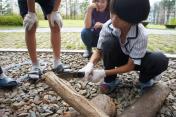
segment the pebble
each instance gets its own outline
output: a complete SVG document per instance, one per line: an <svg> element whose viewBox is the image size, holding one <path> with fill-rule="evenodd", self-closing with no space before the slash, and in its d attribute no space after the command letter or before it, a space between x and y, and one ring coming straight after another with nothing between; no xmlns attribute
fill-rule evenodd
<svg viewBox="0 0 176 117"><path fill-rule="evenodd" d="M32 84L29 82L24 82L18 87L12 90L0 90L0 108L6 109L4 117L11 115L20 117L27 116L33 117L40 116L50 116L54 117L61 116L64 112L69 111L72 107L67 104L67 103L63 101L61 97L47 85L42 81L41 81L36 84ZM130 105L134 102L140 97L139 93L140 91L134 87L134 80L137 80L138 76L136 72L131 72L129 73L121 74L117 75L124 85L124 87L117 89L113 95L113 99L117 107L117 113L119 114ZM169 68L164 72L162 77L162 81L167 83L171 90L171 92L166 99L164 104L159 112L158 111L157 117L176 117L176 59L172 59L169 63ZM91 99L96 96L99 92L99 84L95 84L90 82L80 80L76 78L69 81L69 82L74 89L80 94L89 99ZM15 64L23 63L30 60L27 52L0 52L1 63L0 63L3 68L8 68L8 66ZM81 54L77 53L62 53L61 59L63 63L69 64L73 70L78 70L83 67L88 61L88 59L83 58ZM6 70L5 69L5 73L12 78L17 79L21 76L25 75L30 69L32 65L26 64L22 65L17 65L17 67ZM47 66L45 69L52 69L52 53L39 53L39 59L41 64L43 68L46 62ZM102 62L99 62L96 68L102 68ZM15 110L16 112L12 111Z"/></svg>

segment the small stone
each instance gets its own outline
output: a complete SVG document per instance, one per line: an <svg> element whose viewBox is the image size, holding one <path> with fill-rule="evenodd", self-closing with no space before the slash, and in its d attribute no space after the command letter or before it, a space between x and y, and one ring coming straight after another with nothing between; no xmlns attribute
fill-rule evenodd
<svg viewBox="0 0 176 117"><path fill-rule="evenodd" d="M17 116L19 117L25 117L29 115L29 113L22 113Z"/></svg>

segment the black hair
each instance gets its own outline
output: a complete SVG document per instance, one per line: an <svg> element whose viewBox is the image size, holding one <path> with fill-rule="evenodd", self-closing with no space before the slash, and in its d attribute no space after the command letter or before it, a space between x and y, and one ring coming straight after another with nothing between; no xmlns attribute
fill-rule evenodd
<svg viewBox="0 0 176 117"><path fill-rule="evenodd" d="M119 16L119 18L129 23L134 24L140 23L141 21L146 20L149 14L150 10L150 4L149 0L111 0L110 5L110 12Z"/></svg>

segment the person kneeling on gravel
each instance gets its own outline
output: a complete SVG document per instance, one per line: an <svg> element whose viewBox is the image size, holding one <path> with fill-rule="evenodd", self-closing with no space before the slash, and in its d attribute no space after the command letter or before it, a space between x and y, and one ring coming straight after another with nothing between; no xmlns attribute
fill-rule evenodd
<svg viewBox="0 0 176 117"><path fill-rule="evenodd" d="M79 71L85 71L85 79L92 82L97 82L104 78L104 82L100 83L100 91L103 93L108 94L114 91L117 87L120 82L117 78L117 74L129 72L133 70L140 71L139 78L139 87L143 90L152 86L155 84L155 80L160 78L160 74L167 69L168 65L168 58L163 54L159 52L151 52L147 51L147 42L148 38L144 26L140 22L147 19L150 9L150 5L149 0L111 0L110 5L111 19L105 23L100 33L96 51L93 54L88 64ZM103 59L104 69L94 69L94 65L102 58Z"/></svg>

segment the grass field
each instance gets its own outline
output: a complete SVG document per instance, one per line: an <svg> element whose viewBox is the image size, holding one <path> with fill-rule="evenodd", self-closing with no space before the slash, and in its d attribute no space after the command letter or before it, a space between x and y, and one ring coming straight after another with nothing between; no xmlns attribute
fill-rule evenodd
<svg viewBox="0 0 176 117"><path fill-rule="evenodd" d="M84 21L82 20L63 20L63 27L83 27L84 23ZM38 23L38 27L42 28L46 28L49 27L48 21L46 20L40 20ZM18 29L23 27L21 26L6 26L2 25L4 26L0 25L0 29Z"/></svg>
<svg viewBox="0 0 176 117"><path fill-rule="evenodd" d="M63 27L83 27L84 23L84 21L82 20L65 20L64 18L63 23ZM148 24L146 28L161 29L165 29L167 28L163 25ZM39 23L38 27L39 26L41 28L45 28L49 27L48 22L47 20L40 20ZM1 26L0 24L0 29L17 29L15 28L19 29L17 28L22 28L22 26Z"/></svg>
<svg viewBox="0 0 176 117"><path fill-rule="evenodd" d="M148 49L152 51L161 51L167 53L176 54L176 35L157 35L151 34L153 35L149 35L148 45ZM0 48L26 48L24 36L24 34L23 32L15 33L2 33L1 31L0 36ZM62 33L62 38L61 45L62 49L84 49L85 47L83 43L80 38L80 33ZM50 33L46 32L44 33L41 32L36 34L37 38L37 48L51 48L50 39Z"/></svg>

